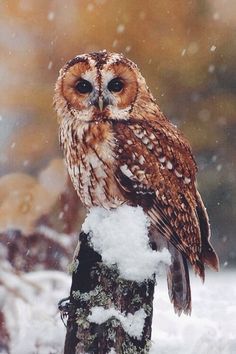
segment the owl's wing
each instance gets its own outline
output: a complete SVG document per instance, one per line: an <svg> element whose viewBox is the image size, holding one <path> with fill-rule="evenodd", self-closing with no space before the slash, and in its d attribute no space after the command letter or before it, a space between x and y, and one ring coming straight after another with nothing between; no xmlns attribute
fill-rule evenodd
<svg viewBox="0 0 236 354"><path fill-rule="evenodd" d="M209 242L210 232L207 215L203 204L195 186L196 165L189 146L179 131L168 121L164 123L155 121L148 121L132 120L128 122L117 122L114 127L116 137L119 147L119 166L115 174L121 190L126 196L131 205L141 205L149 216L153 227L184 256L189 260L195 270L204 280L204 262L214 269L218 269L218 259Z"/></svg>

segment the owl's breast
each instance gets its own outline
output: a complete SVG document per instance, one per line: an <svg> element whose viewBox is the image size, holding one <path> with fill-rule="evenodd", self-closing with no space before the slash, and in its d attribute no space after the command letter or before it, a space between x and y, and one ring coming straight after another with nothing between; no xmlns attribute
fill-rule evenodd
<svg viewBox="0 0 236 354"><path fill-rule="evenodd" d="M120 191L115 178L115 172L117 167L116 154L116 140L110 123L106 122L97 124L96 122L92 123L81 123L71 129L66 128L67 133L61 132L61 140L70 177L75 188L83 204L88 208L95 206L101 206L107 209L115 208L126 202Z"/></svg>

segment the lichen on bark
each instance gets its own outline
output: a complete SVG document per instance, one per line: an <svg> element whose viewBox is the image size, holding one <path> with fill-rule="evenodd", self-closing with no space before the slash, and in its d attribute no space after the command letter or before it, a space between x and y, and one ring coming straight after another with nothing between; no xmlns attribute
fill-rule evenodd
<svg viewBox="0 0 236 354"><path fill-rule="evenodd" d="M76 258L77 262L77 266L72 273L72 283L70 295L70 304L68 312L67 329L64 354L81 354L85 353L96 354L107 354L111 352L128 354L143 353L149 353L151 334L151 330L153 307L153 297L155 281L154 277L141 283L124 279L120 277L119 272L116 266L109 267L103 263L100 255L94 251L89 241L89 235L81 232L80 237L81 244L79 252ZM102 324L94 323L88 319L92 309L97 306L106 309L113 308L123 315L133 314L142 308L145 312L146 316L144 323L143 330L139 338L129 335L124 329L120 320L113 315Z"/></svg>

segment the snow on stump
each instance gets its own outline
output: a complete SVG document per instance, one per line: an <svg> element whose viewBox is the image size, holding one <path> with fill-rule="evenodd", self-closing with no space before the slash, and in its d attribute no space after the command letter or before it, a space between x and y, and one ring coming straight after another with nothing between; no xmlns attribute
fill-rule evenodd
<svg viewBox="0 0 236 354"><path fill-rule="evenodd" d="M92 353L97 354L123 354L148 353L150 347L154 289L156 272L160 263L169 263L170 259L168 251L157 252L150 247L148 235L149 220L141 208L123 206L115 210L109 211L99 208L93 208L89 213L83 225L80 237L80 249L76 252L72 266L72 283L70 295L70 302L60 308L68 314L66 339L64 354Z"/></svg>

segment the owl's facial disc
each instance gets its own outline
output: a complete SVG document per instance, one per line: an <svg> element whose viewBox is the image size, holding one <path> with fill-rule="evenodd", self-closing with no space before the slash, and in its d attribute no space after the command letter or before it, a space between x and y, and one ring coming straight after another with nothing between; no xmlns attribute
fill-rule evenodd
<svg viewBox="0 0 236 354"><path fill-rule="evenodd" d="M62 77L61 82L61 87L58 87L61 91L62 96L64 97L70 108L75 110L79 112L89 109L93 100L98 96L99 88L96 82L97 72L96 68L91 66L87 59L81 60L66 68Z"/></svg>
<svg viewBox="0 0 236 354"><path fill-rule="evenodd" d="M94 119L98 116L108 117L112 119L123 119L128 118L128 113L131 109L137 97L138 92L137 67L132 62L117 54L112 55L108 54L101 60L97 59L98 56L92 55L82 55L75 58L68 62L62 74L61 81L58 82L57 90L59 90L67 103L67 108L77 113L77 118L83 120L90 121Z"/></svg>
<svg viewBox="0 0 236 354"><path fill-rule="evenodd" d="M121 110L125 109L129 109L135 100L138 92L138 87L137 78L134 71L132 67L125 63L121 62L116 62L111 64L108 62L101 71L102 84L103 90L103 95L105 99L109 102L110 106L108 107L112 112L117 109Z"/></svg>

